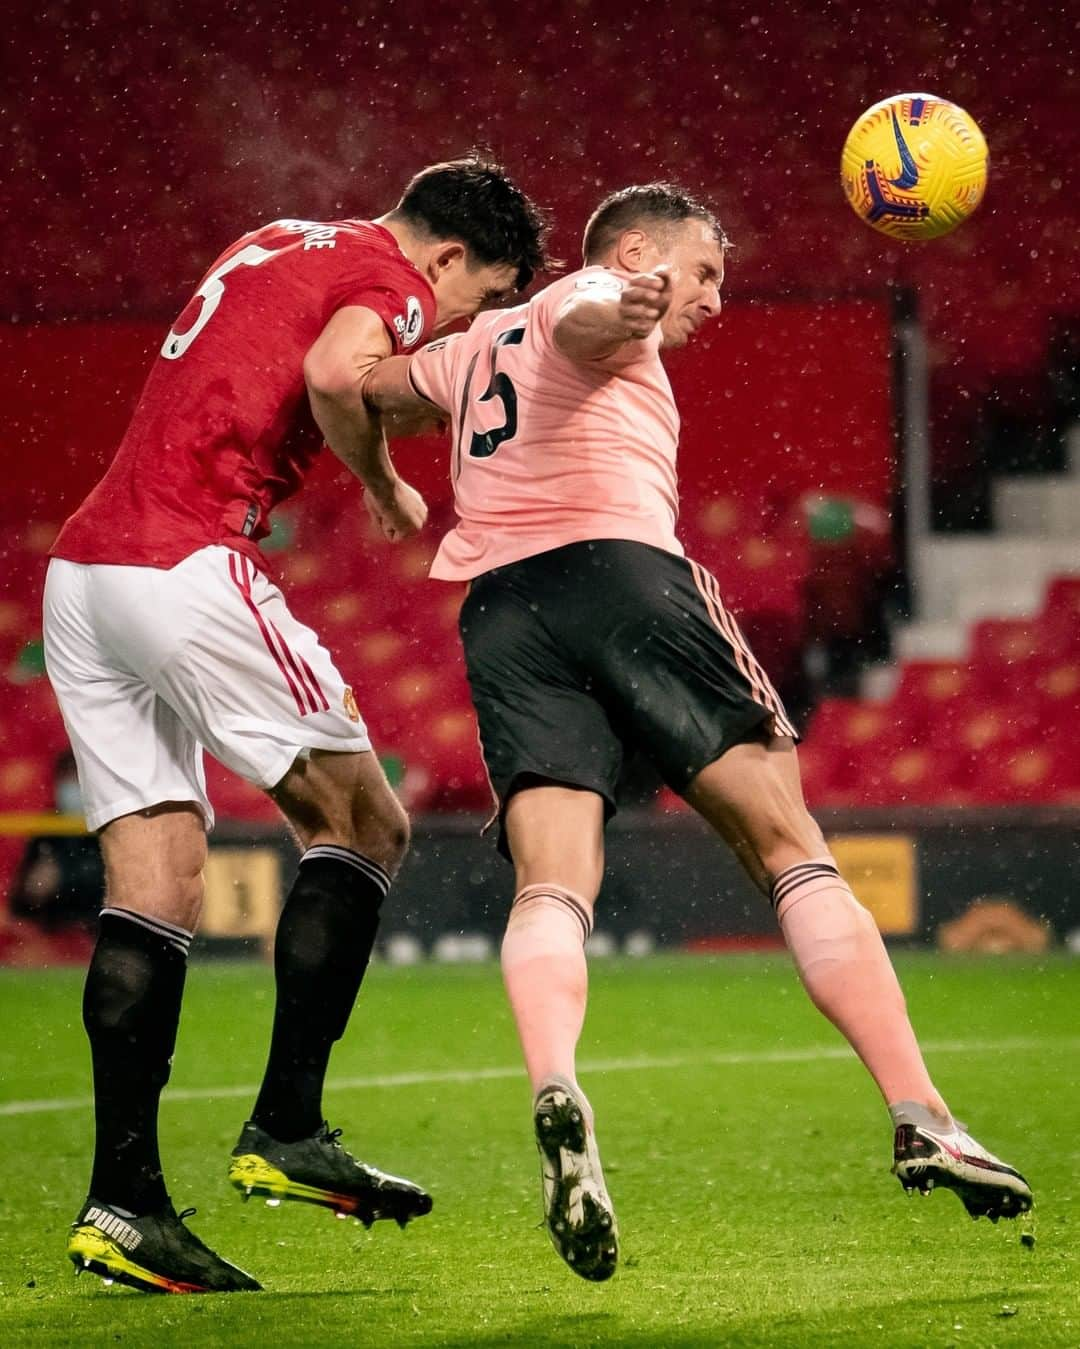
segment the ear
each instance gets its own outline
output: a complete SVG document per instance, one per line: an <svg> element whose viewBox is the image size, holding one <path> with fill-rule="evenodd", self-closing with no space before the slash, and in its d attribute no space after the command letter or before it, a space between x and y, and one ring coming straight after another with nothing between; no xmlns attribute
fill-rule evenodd
<svg viewBox="0 0 1080 1349"><path fill-rule="evenodd" d="M639 229L628 229L617 239L614 262L619 269L634 273L646 270L645 256L653 244L647 233Z"/></svg>
<svg viewBox="0 0 1080 1349"><path fill-rule="evenodd" d="M467 260L466 249L462 243L454 241L448 241L437 246L433 251L429 258L426 270L429 279L433 282L443 273L453 267L464 264Z"/></svg>

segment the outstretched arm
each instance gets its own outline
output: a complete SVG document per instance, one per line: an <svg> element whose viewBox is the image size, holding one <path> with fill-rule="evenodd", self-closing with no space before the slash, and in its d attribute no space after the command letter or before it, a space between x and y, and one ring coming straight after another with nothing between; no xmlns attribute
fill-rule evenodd
<svg viewBox="0 0 1080 1349"><path fill-rule="evenodd" d="M612 356L627 343L647 338L668 309L671 297L671 279L665 267L652 272L636 275L624 283L612 275L610 283L598 276L597 284L583 284L572 292L560 310L553 329L554 344L563 355L577 362L597 361Z"/></svg>
<svg viewBox="0 0 1080 1349"><path fill-rule="evenodd" d="M365 403L362 386L365 375L391 351L390 339L382 319L364 306L346 306L336 311L305 357L303 370L312 412L329 448L366 487L365 505L388 539L395 540L419 531L427 517L427 508L421 496L400 479L392 463L379 417Z"/></svg>
<svg viewBox="0 0 1080 1349"><path fill-rule="evenodd" d="M381 419L389 435L393 436L417 434L441 424L445 420L446 412L427 397L421 396L410 376L412 356L401 356L379 361L365 374L362 387L363 395L369 406Z"/></svg>

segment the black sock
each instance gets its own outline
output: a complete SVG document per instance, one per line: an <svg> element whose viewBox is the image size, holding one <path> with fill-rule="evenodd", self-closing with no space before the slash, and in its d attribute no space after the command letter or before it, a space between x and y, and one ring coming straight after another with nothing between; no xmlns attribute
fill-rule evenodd
<svg viewBox="0 0 1080 1349"><path fill-rule="evenodd" d="M380 865L344 847L322 845L309 849L301 859L296 878L280 916L275 943L276 1006L270 1051L263 1082L252 1115L253 1121L278 1141L291 1142L314 1134L322 1123L322 1091L332 1046L343 1035L369 961L379 922L379 908L390 886L390 878Z"/></svg>
<svg viewBox="0 0 1080 1349"><path fill-rule="evenodd" d="M173 924L129 910L106 907L100 916L99 933L84 988L83 1017L91 1048L95 1103L96 1143L89 1193L94 1198L141 1215L162 1207L168 1200L158 1148L158 1107L161 1090L168 1080L178 1025L191 934Z"/></svg>

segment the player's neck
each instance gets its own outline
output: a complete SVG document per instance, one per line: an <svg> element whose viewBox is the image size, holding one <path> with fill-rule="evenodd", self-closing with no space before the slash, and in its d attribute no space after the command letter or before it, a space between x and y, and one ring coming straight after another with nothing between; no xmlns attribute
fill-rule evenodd
<svg viewBox="0 0 1080 1349"><path fill-rule="evenodd" d="M401 251L417 269L423 271L432 247L431 241L423 238L403 218L392 211L375 219L373 223L380 226L392 235Z"/></svg>

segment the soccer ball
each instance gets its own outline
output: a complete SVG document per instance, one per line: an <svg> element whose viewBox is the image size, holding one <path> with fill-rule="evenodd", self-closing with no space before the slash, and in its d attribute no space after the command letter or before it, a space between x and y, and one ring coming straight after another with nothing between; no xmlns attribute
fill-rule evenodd
<svg viewBox="0 0 1080 1349"><path fill-rule="evenodd" d="M988 149L977 123L960 106L924 93L909 93L882 100L863 113L849 132L841 156L841 181L847 200L861 219L877 230L899 240L925 240L949 233L973 212L983 197L987 179Z"/></svg>

